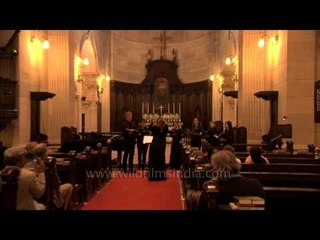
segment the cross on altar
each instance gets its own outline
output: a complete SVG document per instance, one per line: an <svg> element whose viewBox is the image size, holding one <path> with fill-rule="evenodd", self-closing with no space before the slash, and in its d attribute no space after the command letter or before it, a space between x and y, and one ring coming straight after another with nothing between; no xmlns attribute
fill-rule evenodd
<svg viewBox="0 0 320 240"><path fill-rule="evenodd" d="M164 108L161 104L159 107L160 111L160 116L162 116L162 112Z"/></svg>
<svg viewBox="0 0 320 240"><path fill-rule="evenodd" d="M166 59L166 55L167 41L168 39L173 38L168 36L167 37L166 30L164 30L161 34L160 32L160 37L153 38L156 39L160 40L161 44L162 44L160 48L160 58L162 58Z"/></svg>

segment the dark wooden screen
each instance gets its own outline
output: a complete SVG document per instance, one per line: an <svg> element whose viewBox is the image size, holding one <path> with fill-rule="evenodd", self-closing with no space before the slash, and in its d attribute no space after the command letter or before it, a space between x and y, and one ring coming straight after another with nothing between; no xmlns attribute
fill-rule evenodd
<svg viewBox="0 0 320 240"><path fill-rule="evenodd" d="M146 64L147 73L145 78L141 84L132 84L115 80L111 81L111 131L119 131L121 127L121 123L123 119L123 113L128 110L133 111L133 118L137 121L142 118L142 113L153 113L153 104L155 107L155 113L159 113L159 104L164 105L163 113L167 113L170 107L170 113L173 113L173 104L175 104L175 112L179 114L179 104L181 111L181 119L184 128L190 128L194 117L198 117L206 129L212 117L212 85L210 80L206 80L189 84L183 84L178 77L177 70L178 70L178 66L176 62L164 59L160 59L158 60L151 61ZM157 91L159 82L162 83L165 91L169 91L169 95L162 99ZM163 104L163 99L168 99L168 104ZM165 85L168 81L169 86Z"/></svg>

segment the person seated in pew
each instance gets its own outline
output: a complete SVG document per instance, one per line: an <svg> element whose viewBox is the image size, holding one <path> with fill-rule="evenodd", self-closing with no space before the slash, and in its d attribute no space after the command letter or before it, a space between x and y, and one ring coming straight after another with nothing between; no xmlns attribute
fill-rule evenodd
<svg viewBox="0 0 320 240"><path fill-rule="evenodd" d="M223 150L227 150L234 154L235 156L235 150L233 146L232 148L232 146L228 144L224 146ZM236 161L241 165L241 160L240 159L236 157Z"/></svg>
<svg viewBox="0 0 320 240"><path fill-rule="evenodd" d="M210 159L213 149L214 149L212 145L208 142L203 142L202 145L202 158L199 159L198 158L196 163L199 164L212 164L210 163Z"/></svg>
<svg viewBox="0 0 320 240"><path fill-rule="evenodd" d="M231 152L227 150L222 150L215 153L211 156L211 161L213 173L213 180L217 181L219 196L217 202L222 205L226 205L232 202L234 196L257 196L265 199L265 193L263 187L259 181L255 179L245 177L240 174L240 164L236 160L235 155Z"/></svg>
<svg viewBox="0 0 320 240"><path fill-rule="evenodd" d="M5 160L8 165L4 168L16 167L20 169L20 174L18 178L17 203L16 210L45 210L45 205L36 201L42 197L45 191L45 185L44 178L38 177L35 171L31 171L24 167L27 161L26 156L28 152L25 147L14 147L7 149L4 153Z"/></svg>
<svg viewBox="0 0 320 240"><path fill-rule="evenodd" d="M56 192L53 194L56 194L55 199L56 197L57 201L56 200L54 201L56 205L57 208L63 208L65 210L69 209L70 200L72 195L73 190L73 186L69 183L61 184L60 179L56 171L56 177L55 181L57 186ZM46 144L42 143L38 143L40 144L31 144L28 149L28 144L27 147L28 151L29 149L29 153L33 154L34 158L35 158L37 163L34 166L29 163L25 166L32 170L36 170L39 166L44 166L44 162L48 157L47 148Z"/></svg>
<svg viewBox="0 0 320 240"><path fill-rule="evenodd" d="M256 146L254 146L250 148L250 154L245 160L244 164L252 164L256 163L265 164L269 164L269 160L265 157L262 155L262 151L260 147Z"/></svg>

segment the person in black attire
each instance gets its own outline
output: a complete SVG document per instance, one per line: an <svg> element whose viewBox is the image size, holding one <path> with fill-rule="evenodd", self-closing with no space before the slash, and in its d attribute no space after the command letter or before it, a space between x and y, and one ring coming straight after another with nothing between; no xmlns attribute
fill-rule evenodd
<svg viewBox="0 0 320 240"><path fill-rule="evenodd" d="M129 111L125 113L125 120L123 121L122 132L124 140L124 152L122 164L122 168L125 173L127 170L127 163L129 157L129 167L131 172L134 172L133 166L133 162L135 146L137 134L137 127L136 123L132 120L132 113L133 112Z"/></svg>
<svg viewBox="0 0 320 240"><path fill-rule="evenodd" d="M155 125L154 123L150 124L149 129L152 133L153 139L152 143L150 144L149 157L149 172L148 176L149 180L165 180L166 178L166 173L165 156L166 140L166 136L168 132L168 127L164 120L160 118L156 121Z"/></svg>
<svg viewBox="0 0 320 240"><path fill-rule="evenodd" d="M149 135L150 135L150 132L146 124L146 120L142 119L139 124L137 135L137 139L138 157L138 168L143 170L145 169L146 159L147 152L149 144L143 144L143 140L144 136Z"/></svg>
<svg viewBox="0 0 320 240"><path fill-rule="evenodd" d="M202 136L203 128L198 118L194 118L191 131L191 147L198 147L200 150L201 146L201 140Z"/></svg>
<svg viewBox="0 0 320 240"><path fill-rule="evenodd" d="M208 130L208 141L211 145L215 147L219 146L219 136L218 136L219 134L217 129L216 126L215 122L211 121L210 122L210 126Z"/></svg>
<svg viewBox="0 0 320 240"><path fill-rule="evenodd" d="M181 145L180 140L181 142L183 132L181 128L180 127L178 122L174 122L174 127L170 132L170 134L172 138L171 150L169 166L174 169L180 169L181 151Z"/></svg>
<svg viewBox="0 0 320 240"><path fill-rule="evenodd" d="M225 150L221 150L211 156L211 162L214 173L218 186L219 193L218 197L217 202L222 205L226 205L232 202L234 196L257 196L265 199L265 193L263 187L259 181L255 179L251 178L244 177L239 174L241 165L236 161L235 155L229 151Z"/></svg>
<svg viewBox="0 0 320 240"><path fill-rule="evenodd" d="M225 125L225 129L223 134L222 135L222 140L225 146L226 145L233 145L234 143L234 133L231 121L226 121Z"/></svg>

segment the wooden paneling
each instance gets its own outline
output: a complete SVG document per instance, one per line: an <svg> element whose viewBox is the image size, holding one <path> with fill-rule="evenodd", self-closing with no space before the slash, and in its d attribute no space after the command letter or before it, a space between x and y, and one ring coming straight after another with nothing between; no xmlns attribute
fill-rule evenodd
<svg viewBox="0 0 320 240"><path fill-rule="evenodd" d="M0 78L0 130L4 129L12 120L17 118L18 116L18 112L16 106L16 100L15 102L16 96L16 81L5 78Z"/></svg>

